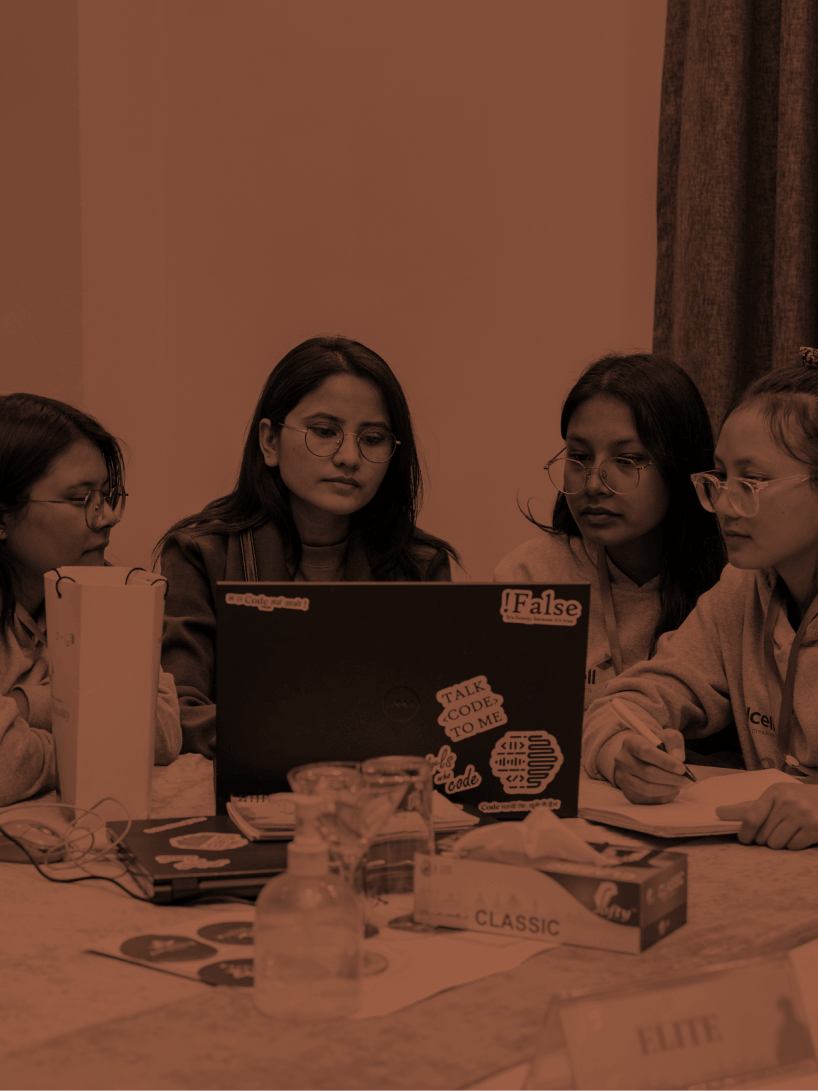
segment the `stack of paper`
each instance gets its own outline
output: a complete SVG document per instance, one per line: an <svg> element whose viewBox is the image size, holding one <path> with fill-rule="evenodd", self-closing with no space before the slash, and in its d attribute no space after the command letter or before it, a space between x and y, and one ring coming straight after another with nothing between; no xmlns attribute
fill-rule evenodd
<svg viewBox="0 0 818 1091"><path fill-rule="evenodd" d="M227 809L230 818L249 840L289 840L293 835L295 820L295 809L291 793L278 793L265 796L235 797L228 802ZM435 790L432 795L434 829L439 832L453 831L468 828L479 823L479 818L466 812L459 806ZM381 836L400 832L401 814L397 813L390 821L395 828L391 829L389 823L381 832Z"/></svg>
<svg viewBox="0 0 818 1091"><path fill-rule="evenodd" d="M579 816L584 819L664 837L679 837L730 834L739 831L741 822L720 820L715 811L720 806L756 800L769 786L781 782L798 783L797 778L777 770L758 770L702 779L695 784L685 784L676 800L666 804L642 805L630 803L621 791L605 781L594 780L583 775L580 782L579 801Z"/></svg>

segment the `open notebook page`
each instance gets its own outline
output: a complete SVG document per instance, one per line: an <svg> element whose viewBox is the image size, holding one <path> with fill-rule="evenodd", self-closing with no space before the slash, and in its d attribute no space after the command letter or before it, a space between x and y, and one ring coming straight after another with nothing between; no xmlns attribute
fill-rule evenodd
<svg viewBox="0 0 818 1091"><path fill-rule="evenodd" d="M631 804L621 791L607 782L594 780L583 774L580 782L579 816L590 820L669 837L736 833L741 822L720 820L716 814L716 807L756 799L771 785L781 782L794 783L796 778L777 770L759 770L703 779L695 784L685 783L676 800L670 803L654 805Z"/></svg>

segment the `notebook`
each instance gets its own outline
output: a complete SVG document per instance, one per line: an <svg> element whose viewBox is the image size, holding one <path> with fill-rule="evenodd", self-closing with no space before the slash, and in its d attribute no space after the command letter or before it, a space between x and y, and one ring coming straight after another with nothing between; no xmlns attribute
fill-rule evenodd
<svg viewBox="0 0 818 1091"><path fill-rule="evenodd" d="M134 821L119 850L120 858L139 888L155 903L164 904L187 901L206 895L230 895L254 898L268 879L287 868L286 842L251 842L227 816L153 819ZM126 828L125 822L110 822L107 829L117 838Z"/></svg>
<svg viewBox="0 0 818 1091"><path fill-rule="evenodd" d="M576 816L587 637L589 585L413 583L219 583L217 594L217 736L215 770L218 812L223 813L229 799L287 791L286 772L297 765L322 760L362 760L380 755L405 754L427 757L434 767L435 788L455 802L472 805L484 816L519 818L541 805L564 817Z"/></svg>
<svg viewBox="0 0 818 1091"><path fill-rule="evenodd" d="M757 799L771 785L782 782L797 783L796 778L777 770L758 770L710 777L693 784L685 783L676 800L667 804L641 805L630 803L621 791L606 781L599 781L583 775L580 784L579 816L588 820L663 837L685 837L732 834L739 830L741 822L718 819L716 807Z"/></svg>

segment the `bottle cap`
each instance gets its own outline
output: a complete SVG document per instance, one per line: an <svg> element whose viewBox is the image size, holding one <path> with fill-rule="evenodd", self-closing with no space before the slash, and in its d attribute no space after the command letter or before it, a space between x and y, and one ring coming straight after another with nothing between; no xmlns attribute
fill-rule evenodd
<svg viewBox="0 0 818 1091"><path fill-rule="evenodd" d="M324 797L293 793L296 819L294 840L288 845L288 872L295 875L308 876L320 876L329 872L329 853L327 843L321 835L318 824L318 818L328 807L327 801Z"/></svg>

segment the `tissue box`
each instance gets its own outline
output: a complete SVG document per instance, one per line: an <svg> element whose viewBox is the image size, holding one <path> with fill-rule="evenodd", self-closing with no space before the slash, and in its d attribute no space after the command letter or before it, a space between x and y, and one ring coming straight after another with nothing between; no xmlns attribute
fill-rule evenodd
<svg viewBox="0 0 818 1091"><path fill-rule="evenodd" d="M681 853L639 848L595 845L609 856L615 854L618 862L605 866L556 860L538 861L536 866L519 866L451 856L415 854L415 920L421 923L631 953L640 953L687 922L687 856Z"/></svg>

